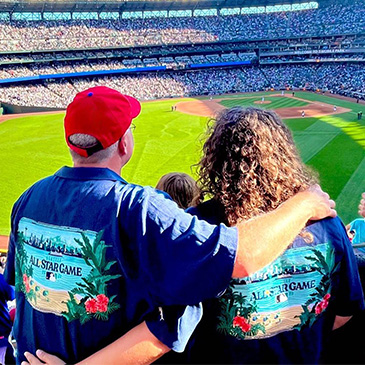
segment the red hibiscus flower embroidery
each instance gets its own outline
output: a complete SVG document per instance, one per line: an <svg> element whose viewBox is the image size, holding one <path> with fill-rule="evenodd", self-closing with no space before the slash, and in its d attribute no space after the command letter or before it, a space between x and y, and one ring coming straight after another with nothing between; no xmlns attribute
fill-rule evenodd
<svg viewBox="0 0 365 365"><path fill-rule="evenodd" d="M93 299L88 299L85 303L85 308L87 313L96 313L97 311L97 303L96 299L92 298Z"/></svg>
<svg viewBox="0 0 365 365"><path fill-rule="evenodd" d="M109 298L103 294L99 294L96 298L96 306L98 311L101 312L106 312L108 308L108 306Z"/></svg>
<svg viewBox="0 0 365 365"><path fill-rule="evenodd" d="M251 329L251 325L248 323L246 318L239 316L235 316L233 320L233 327L240 327L243 332L247 332Z"/></svg>
<svg viewBox="0 0 365 365"><path fill-rule="evenodd" d="M24 272L23 277L23 283L26 284L28 282L28 278L26 274Z"/></svg>
<svg viewBox="0 0 365 365"><path fill-rule="evenodd" d="M324 308L323 307L323 303L322 301L318 303L317 304L315 307L315 314L317 314L317 315L321 313L322 312Z"/></svg>
<svg viewBox="0 0 365 365"><path fill-rule="evenodd" d="M318 302L315 308L315 314L320 314L323 310L327 308L329 300L331 296L328 292L319 303Z"/></svg>
<svg viewBox="0 0 365 365"><path fill-rule="evenodd" d="M26 282L25 285L26 293L29 293L30 291L30 286L28 282Z"/></svg>

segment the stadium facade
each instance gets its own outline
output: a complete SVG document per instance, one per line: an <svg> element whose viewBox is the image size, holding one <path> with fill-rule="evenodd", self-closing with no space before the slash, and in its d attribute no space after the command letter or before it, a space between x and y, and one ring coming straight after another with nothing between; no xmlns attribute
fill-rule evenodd
<svg viewBox="0 0 365 365"><path fill-rule="evenodd" d="M133 16L137 17L142 16L147 17L180 16L229 15L235 15L238 13L257 13L269 11L284 11L310 9L317 8L319 3L327 5L334 2L331 0L320 0L313 2L306 0L253 0L249 1L235 0L205 0L173 1L143 0L121 1L68 1L60 0L58 1L2 1L0 4L0 11L2 19L17 20L26 18L31 19L63 18L78 19L81 17L102 18L100 19L111 18L113 19ZM138 14L129 14L134 12ZM180 12L184 10L188 12Z"/></svg>

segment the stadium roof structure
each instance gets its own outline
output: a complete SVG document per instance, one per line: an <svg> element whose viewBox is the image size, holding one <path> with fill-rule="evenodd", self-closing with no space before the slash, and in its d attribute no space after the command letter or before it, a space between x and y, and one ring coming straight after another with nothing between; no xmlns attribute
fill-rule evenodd
<svg viewBox="0 0 365 365"><path fill-rule="evenodd" d="M60 0L49 1L35 0L23 0L18 1L8 0L0 0L0 12L42 12L40 13L49 12L115 12L134 11L157 10L177 10L198 9L217 8L215 9L241 7L278 5L300 3L308 2L308 0L119 0L88 0L82 1ZM319 3L324 3L333 2L336 0L315 0Z"/></svg>

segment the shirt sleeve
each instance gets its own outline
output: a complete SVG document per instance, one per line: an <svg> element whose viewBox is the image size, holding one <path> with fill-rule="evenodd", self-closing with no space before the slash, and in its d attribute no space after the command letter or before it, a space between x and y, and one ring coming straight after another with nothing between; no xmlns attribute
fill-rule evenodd
<svg viewBox="0 0 365 365"><path fill-rule="evenodd" d="M339 218L335 219L336 225L336 231L333 238L338 240L341 248L343 248L338 250L338 254L342 256L340 260L340 266L338 271L334 275L334 284L337 288L336 293L336 302L335 314L341 316L351 316L364 309L364 298L357 264L354 252L346 233L346 230Z"/></svg>
<svg viewBox="0 0 365 365"><path fill-rule="evenodd" d="M4 277L8 284L15 285L15 270L16 248L16 242L18 222L20 218L19 216L19 212L22 202L26 200L29 195L32 188L30 188L21 195L14 205L12 210L11 217L11 231L10 233L8 249L6 265L4 273Z"/></svg>
<svg viewBox="0 0 365 365"><path fill-rule="evenodd" d="M150 331L163 343L175 352L183 352L193 332L200 321L203 313L202 305L201 303L197 305L183 306L159 307L153 316L146 320L146 323Z"/></svg>
<svg viewBox="0 0 365 365"><path fill-rule="evenodd" d="M233 270L237 246L237 230L223 225L211 225L179 208L167 195L150 188L136 187L126 192L126 196L122 197L119 214L123 231L127 233L131 250L135 252L139 266L149 287L149 294L157 305L186 305L198 303L205 299L215 297L228 286Z"/></svg>
<svg viewBox="0 0 365 365"><path fill-rule="evenodd" d="M14 300L15 296L14 290L12 286L7 283L4 279L4 277L1 273L0 275L0 285L2 293L3 296L6 301L10 301Z"/></svg>

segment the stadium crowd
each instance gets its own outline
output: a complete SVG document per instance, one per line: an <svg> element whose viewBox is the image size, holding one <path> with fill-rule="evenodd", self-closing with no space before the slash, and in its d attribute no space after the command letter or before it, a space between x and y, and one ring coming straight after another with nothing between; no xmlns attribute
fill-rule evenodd
<svg viewBox="0 0 365 365"><path fill-rule="evenodd" d="M294 62L298 61L315 62L329 61L336 62L340 61L342 62L346 62L350 60L362 61L365 60L365 54L332 54L330 55L324 55L290 56L275 56L264 58L262 58L260 63L263 64L268 63L279 64L287 62Z"/></svg>
<svg viewBox="0 0 365 365"><path fill-rule="evenodd" d="M48 81L44 83L20 85L15 85L0 88L0 98L2 102L25 106L31 106L65 108L77 92L93 86L105 85L131 95L141 100L148 100L171 97L184 96L224 94L225 93L261 91L267 88L283 89L290 88L305 88L310 91L319 89L346 96L351 96L365 94L365 76L363 64L325 63L323 64L293 64L243 67L237 68L219 68L194 71L173 71L161 73L146 73L133 75L75 78L59 81ZM79 70L86 70L85 65L81 64L73 67ZM61 72L69 72L73 70L67 66Z"/></svg>
<svg viewBox="0 0 365 365"><path fill-rule="evenodd" d="M319 89L341 95L350 96L354 93L365 93L364 81L365 81L364 67L362 64L328 63L318 65L316 64L312 65L304 64L292 65L262 66L261 68L270 82L270 86L277 89L282 89L287 87L304 88L311 90Z"/></svg>
<svg viewBox="0 0 365 365"><path fill-rule="evenodd" d="M189 64L206 63L215 63L245 61L254 61L257 57L255 53L233 52L228 53L200 55L184 56L168 57L150 58L114 59L96 59L77 61L63 61L48 63L33 63L18 65L7 65L0 68L0 79L7 79L31 76L69 73L97 71L114 70L129 68L156 66L166 66L170 68L175 68L179 66L185 66Z"/></svg>
<svg viewBox="0 0 365 365"><path fill-rule="evenodd" d="M143 58L154 57L160 54L166 54L175 55L179 54L194 55L198 53L205 53L213 51L218 53L243 52L247 55L254 53L256 49L260 49L261 56L269 52L295 51L295 54L308 53L312 48L314 52L324 53L329 50L333 53L343 53L350 48L352 49L363 48L365 44L365 36L359 35L348 35L316 38L308 37L273 40L248 41L217 43L193 44L145 47L147 46L127 48L105 49L92 50L66 51L48 51L36 53L31 52L27 53L5 53L0 54L0 65L7 65L21 63L48 62L78 60L84 60L120 58Z"/></svg>
<svg viewBox="0 0 365 365"><path fill-rule="evenodd" d="M10 22L0 21L0 51L94 48L163 44L194 43L241 39L282 38L307 35L331 35L361 33L365 28L362 1L355 1L350 4L334 4L330 6L311 10L243 15L159 18L157 22L154 18L134 19L106 20L14 21Z"/></svg>

